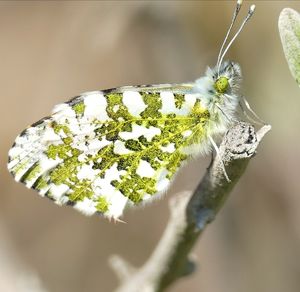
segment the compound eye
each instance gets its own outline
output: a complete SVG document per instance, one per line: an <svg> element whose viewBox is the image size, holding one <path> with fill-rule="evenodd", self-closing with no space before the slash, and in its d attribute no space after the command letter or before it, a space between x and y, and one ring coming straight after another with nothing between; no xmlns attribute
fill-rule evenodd
<svg viewBox="0 0 300 292"><path fill-rule="evenodd" d="M228 90L229 84L228 78L224 77L220 77L216 80L215 85L215 89L216 89L218 93L222 93L226 92L227 88Z"/></svg>

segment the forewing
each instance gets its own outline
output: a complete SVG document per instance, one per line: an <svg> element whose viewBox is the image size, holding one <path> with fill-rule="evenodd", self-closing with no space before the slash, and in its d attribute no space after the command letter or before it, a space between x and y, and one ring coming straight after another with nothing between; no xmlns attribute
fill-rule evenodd
<svg viewBox="0 0 300 292"><path fill-rule="evenodd" d="M52 115L37 122L22 132L17 138L9 153L9 161L8 168L17 181L21 181L29 188L35 189L43 196L50 198L56 203L62 205L70 205L88 215L98 212L108 217L118 218L122 213L126 205L133 205L152 199L166 190L174 174L188 155L184 150L190 145L197 142L194 136L201 132L201 121L207 117L207 113L197 101L196 95L191 92L191 85L182 84L177 86L169 85L125 87L103 91L88 92L54 108Z"/></svg>

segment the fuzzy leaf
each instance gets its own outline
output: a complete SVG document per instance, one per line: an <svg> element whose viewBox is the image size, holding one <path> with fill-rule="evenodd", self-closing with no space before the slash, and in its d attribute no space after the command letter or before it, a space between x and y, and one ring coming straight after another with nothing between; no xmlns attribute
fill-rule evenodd
<svg viewBox="0 0 300 292"><path fill-rule="evenodd" d="M292 75L300 87L300 16L298 12L290 8L286 8L281 11L279 18L278 27L279 25L279 31L283 47L284 52Z"/></svg>

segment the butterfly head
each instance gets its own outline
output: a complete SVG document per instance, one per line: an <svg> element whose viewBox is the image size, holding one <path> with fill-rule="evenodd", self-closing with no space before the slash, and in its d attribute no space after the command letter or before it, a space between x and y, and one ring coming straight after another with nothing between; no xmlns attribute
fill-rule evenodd
<svg viewBox="0 0 300 292"><path fill-rule="evenodd" d="M200 94L203 104L208 107L212 106L217 103L218 104L224 102L224 97L231 97L230 100L232 100L232 98L237 99L238 93L242 79L241 70L239 64L231 61L224 61L220 67L216 66L213 68L208 68L205 75L197 80L196 81L194 90Z"/></svg>
<svg viewBox="0 0 300 292"><path fill-rule="evenodd" d="M224 94L236 94L239 87L242 79L241 70L239 64L231 61L227 61L223 63L222 64L220 68L216 66L210 73L208 69L207 75L211 78L212 78L214 90L213 90L215 95L220 96Z"/></svg>

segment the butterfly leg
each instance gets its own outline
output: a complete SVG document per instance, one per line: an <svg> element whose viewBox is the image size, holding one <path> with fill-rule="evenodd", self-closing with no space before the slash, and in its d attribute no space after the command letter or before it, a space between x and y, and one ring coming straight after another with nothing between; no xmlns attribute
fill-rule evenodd
<svg viewBox="0 0 300 292"><path fill-rule="evenodd" d="M235 122L235 123L239 121L233 117L228 117L228 116L224 110L223 111L222 107L220 107L217 103L216 105L217 107L222 113L228 121L230 123Z"/></svg>
<svg viewBox="0 0 300 292"><path fill-rule="evenodd" d="M249 102L247 101L245 97L242 97L242 98L247 110L257 119L255 120L249 116L245 110L245 109L240 100L239 104L240 108L241 108L243 113L247 119L251 122L256 123L254 124L264 125L266 124L254 111L250 106Z"/></svg>
<svg viewBox="0 0 300 292"><path fill-rule="evenodd" d="M222 169L225 177L228 182L230 182L230 180L228 176L226 171L225 166L221 157L220 152L218 147L214 141L211 136L208 136L208 137L216 152L217 156L219 156L221 163Z"/></svg>

